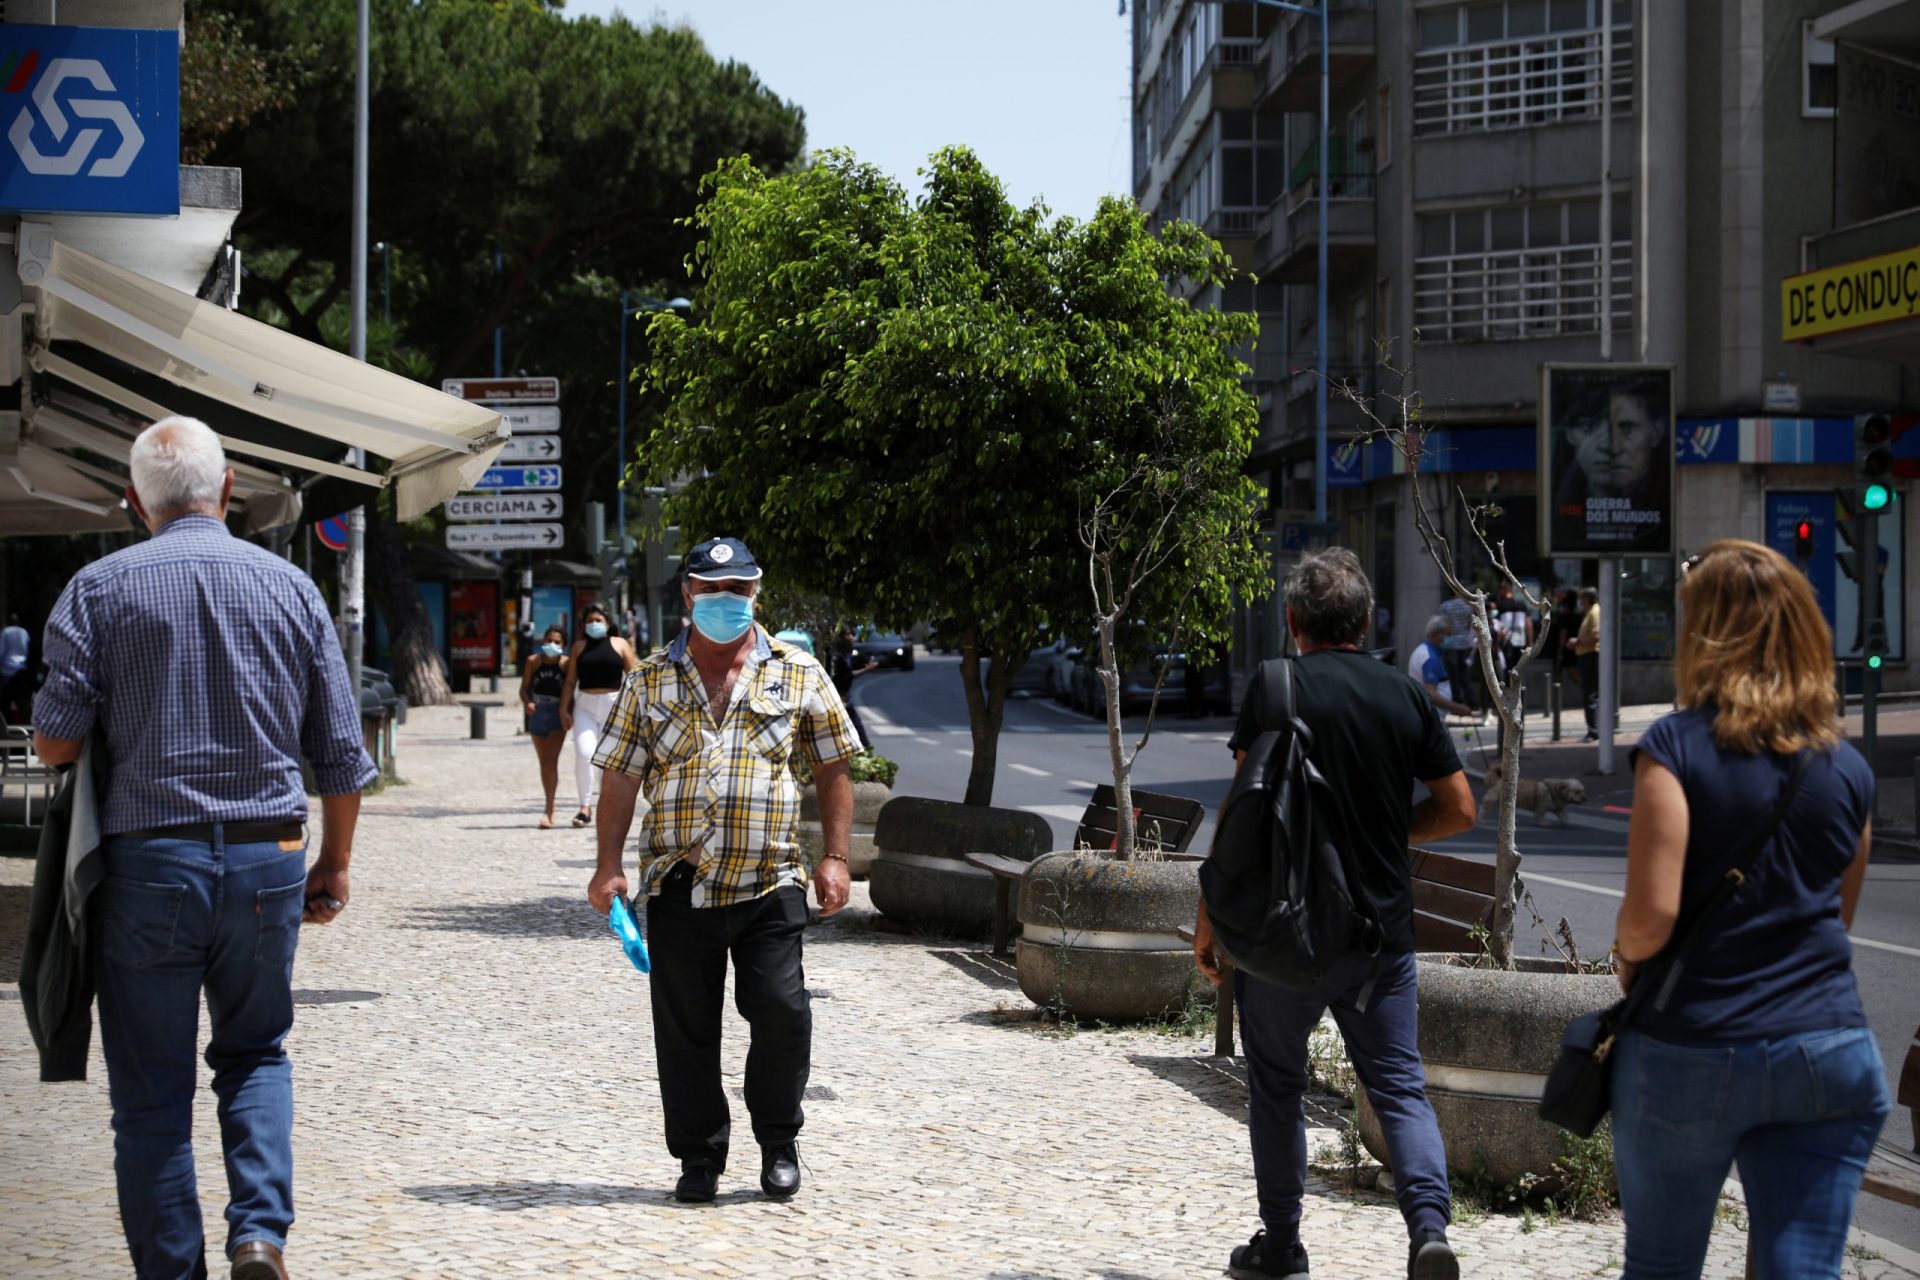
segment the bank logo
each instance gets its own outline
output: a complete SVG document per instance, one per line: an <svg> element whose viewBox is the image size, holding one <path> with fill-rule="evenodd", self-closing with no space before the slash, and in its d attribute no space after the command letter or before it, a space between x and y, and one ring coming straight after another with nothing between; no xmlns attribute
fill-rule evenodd
<svg viewBox="0 0 1920 1280"><path fill-rule="evenodd" d="M1704 461L1715 458L1724 426L1720 421L1696 424L1685 436L1686 446L1693 458Z"/></svg>
<svg viewBox="0 0 1920 1280"><path fill-rule="evenodd" d="M20 106L7 135L25 170L34 175L60 177L83 176L106 179L126 177L147 139L120 97L69 97L63 107L55 95L68 80L79 80L99 94L117 94L116 87L102 64L94 59L57 57L49 61L36 83L33 78L40 62L38 50L30 50L14 65L0 70L10 96L33 84L29 104ZM57 147L51 154L41 151L34 138L36 124L42 124ZM79 125L68 113L82 121L99 120L111 125L118 141L102 144L107 128Z"/></svg>

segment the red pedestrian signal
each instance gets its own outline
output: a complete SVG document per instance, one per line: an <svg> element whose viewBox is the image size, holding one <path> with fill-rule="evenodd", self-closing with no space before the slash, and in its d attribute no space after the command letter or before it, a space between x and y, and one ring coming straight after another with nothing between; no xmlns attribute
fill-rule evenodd
<svg viewBox="0 0 1920 1280"><path fill-rule="evenodd" d="M1810 521L1802 520L1796 526L1795 557L1802 562L1810 561L1814 554L1813 527Z"/></svg>

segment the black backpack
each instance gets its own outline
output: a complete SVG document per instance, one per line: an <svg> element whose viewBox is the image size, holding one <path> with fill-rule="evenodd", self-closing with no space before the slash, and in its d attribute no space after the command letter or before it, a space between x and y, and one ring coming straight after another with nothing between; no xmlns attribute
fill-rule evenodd
<svg viewBox="0 0 1920 1280"><path fill-rule="evenodd" d="M1294 662L1282 659L1264 663L1256 677L1266 724L1246 753L1224 807L1211 852L1199 871L1201 889L1216 942L1238 968L1259 979L1299 991L1314 986L1334 962L1351 949L1377 955L1385 934L1356 898L1352 865L1330 786L1311 760L1312 733L1295 714Z"/></svg>

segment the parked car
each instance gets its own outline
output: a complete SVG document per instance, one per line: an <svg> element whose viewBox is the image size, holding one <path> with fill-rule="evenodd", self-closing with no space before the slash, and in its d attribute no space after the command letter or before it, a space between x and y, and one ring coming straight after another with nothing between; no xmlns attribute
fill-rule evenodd
<svg viewBox="0 0 1920 1280"><path fill-rule="evenodd" d="M1157 645L1148 657L1129 664L1122 673L1120 699L1122 716L1144 712L1153 700L1155 687L1159 681L1158 710L1162 713L1187 711L1186 654ZM1071 668L1068 702L1076 709L1100 719L1105 716L1105 690L1098 671L1099 646L1090 642ZM1204 672L1204 705L1201 712L1231 710L1231 689L1226 665L1215 663ZM1160 668L1165 667L1165 681L1160 681Z"/></svg>
<svg viewBox="0 0 1920 1280"><path fill-rule="evenodd" d="M1056 658L1073 648L1063 636L1030 651L1026 661L1015 673L1008 687L1009 694L1051 695L1055 692L1051 679Z"/></svg>
<svg viewBox="0 0 1920 1280"><path fill-rule="evenodd" d="M1043 667L1046 692L1058 702L1066 703L1070 700L1073 672L1088 644L1070 642L1063 637L1045 650L1043 659L1038 650L1030 662L1039 661Z"/></svg>
<svg viewBox="0 0 1920 1280"><path fill-rule="evenodd" d="M912 643L899 633L880 630L871 626L863 626L857 632L851 651L852 663L857 670L871 660L877 662L880 666L897 668L904 671L911 671L914 667L914 651Z"/></svg>

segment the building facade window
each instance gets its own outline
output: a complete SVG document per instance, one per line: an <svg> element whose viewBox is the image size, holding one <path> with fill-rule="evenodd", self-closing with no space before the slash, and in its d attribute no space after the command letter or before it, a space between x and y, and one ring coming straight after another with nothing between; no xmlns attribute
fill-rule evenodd
<svg viewBox="0 0 1920 1280"><path fill-rule="evenodd" d="M1804 118L1832 118L1835 114L1838 96L1838 78L1836 50L1833 42L1817 38L1813 33L1813 21L1804 21L1802 25L1802 52L1803 88L1801 113Z"/></svg>
<svg viewBox="0 0 1920 1280"><path fill-rule="evenodd" d="M1615 116L1631 115L1634 79L1630 0L1483 0L1419 10L1412 96L1414 132L1423 135L1523 127L1597 117L1601 108L1602 30L1610 15L1612 107Z"/></svg>
<svg viewBox="0 0 1920 1280"><path fill-rule="evenodd" d="M1595 197L1425 214L1418 216L1419 243L1414 276L1414 321L1422 341L1504 341L1597 332L1601 313L1599 199ZM1616 193L1612 209L1611 310L1614 329L1630 327L1632 311L1632 255L1631 198Z"/></svg>

